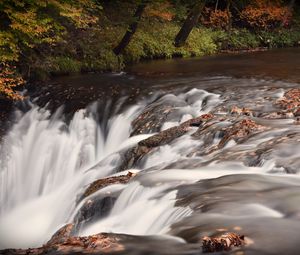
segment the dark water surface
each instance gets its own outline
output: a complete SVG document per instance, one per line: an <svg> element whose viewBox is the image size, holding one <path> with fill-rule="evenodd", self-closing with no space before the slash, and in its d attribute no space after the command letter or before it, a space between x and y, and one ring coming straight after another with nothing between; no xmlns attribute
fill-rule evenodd
<svg viewBox="0 0 300 255"><path fill-rule="evenodd" d="M106 74L95 74L75 75L55 78L48 86L44 86L33 93L33 96L39 96L39 105L44 105L50 101L54 109L62 104L66 104L66 111L83 108L91 102L100 98L105 99L115 99L121 96L130 96L129 101L135 101L137 95L147 96L159 91L166 91L181 90L184 88L196 86L208 90L213 90L219 87L238 86L259 86L266 80L276 87L285 86L283 82L295 83L300 82L300 49L279 49L261 52L225 54L191 59L158 60L142 63L128 67L124 73ZM249 82L239 84L235 78L242 79L250 79ZM222 81L222 77L227 79L218 84L218 79ZM278 81L282 81L283 83L277 84Z"/></svg>

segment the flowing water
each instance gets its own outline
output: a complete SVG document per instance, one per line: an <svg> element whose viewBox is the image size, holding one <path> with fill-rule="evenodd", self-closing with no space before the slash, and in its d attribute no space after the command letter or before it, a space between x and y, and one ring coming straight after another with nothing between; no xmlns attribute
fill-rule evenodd
<svg viewBox="0 0 300 255"><path fill-rule="evenodd" d="M240 233L248 237L248 245L241 249L250 254L297 254L300 228L300 155L300 126L295 116L270 117L279 110L276 104L290 88L299 88L300 51L295 49L242 55L213 57L202 60L187 60L161 61L140 65L131 70L131 74L97 75L63 78L37 92L24 104L17 106L12 118L14 123L0 144L0 248L24 248L41 246L52 236L55 231L67 223L78 222L78 218L87 202L94 199L111 197L115 198L106 213L98 211L91 220L78 224L75 235L84 236L103 232L122 233L141 236L154 235L161 239L174 237L174 242L182 245L196 243L204 236L231 231ZM124 153L141 141L163 130L176 126L185 121L207 113L213 113L217 119L204 128L192 126L186 134L152 150L128 169L122 167ZM82 195L90 183L98 179L114 175L126 174L129 170L137 175L127 184L116 184L106 187L83 199ZM223 142L225 130L245 119L250 119L263 128L241 139L230 138ZM152 113L150 122L137 123L136 118L148 111ZM235 115L230 111L235 107L251 109L251 113L244 115ZM156 123L155 128L149 128L151 121ZM137 126L141 128L139 132L133 132ZM57 87L56 94L50 91ZM199 249L190 253L200 253ZM161 251L167 248L162 246Z"/></svg>

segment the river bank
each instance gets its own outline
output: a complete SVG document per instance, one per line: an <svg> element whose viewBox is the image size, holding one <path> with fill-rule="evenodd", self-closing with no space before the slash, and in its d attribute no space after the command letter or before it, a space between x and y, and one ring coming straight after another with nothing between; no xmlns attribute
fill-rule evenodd
<svg viewBox="0 0 300 255"><path fill-rule="evenodd" d="M5 82L0 87L0 96L14 98L14 81L27 83L26 87L34 83L40 86L46 81L58 76L78 73L101 72L113 72L120 71L129 66L146 60L197 57L212 55L224 52L240 52L274 48L295 47L300 46L300 18L298 6L294 8L293 16L289 18L288 23L282 23L287 7L270 6L260 7L246 6L240 7L241 14L236 13L235 6L232 10L232 23L228 29L229 20L221 0L219 8L212 12L213 4L208 5L197 25L192 31L183 47L174 47L174 39L179 31L190 8L188 4L174 1L165 1L149 3L139 23L138 28L132 39L121 55L116 56L113 51L127 30L137 3L129 1L77 1L73 3L52 0L47 5L42 1L27 3L27 6L18 5L8 1L0 11L3 24L0 28L0 57L4 65L1 69L0 80ZM8 76L10 84L5 84ZM247 13L250 9L254 14Z"/></svg>

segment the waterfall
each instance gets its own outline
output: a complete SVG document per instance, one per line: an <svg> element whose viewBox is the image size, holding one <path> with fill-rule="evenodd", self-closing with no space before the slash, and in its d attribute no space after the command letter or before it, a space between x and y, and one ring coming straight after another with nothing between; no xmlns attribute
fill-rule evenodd
<svg viewBox="0 0 300 255"><path fill-rule="evenodd" d="M115 175L121 158L121 152L154 134L143 134L131 136L132 122L146 108L153 103L163 105L171 99L174 103L172 114L161 123L160 131L175 126L191 118L210 112L222 102L220 95L197 89L176 95L171 94L163 95L152 102L142 101L119 112L102 114L108 118L97 122L98 107L94 104L89 107L77 111L69 121L65 120L62 108L52 115L47 109L34 105L25 113L18 112L19 118L3 140L0 149L0 248L20 248L37 247L43 245L58 228L73 221L83 202L78 203L78 199L90 183L100 178ZM104 232L122 233L136 235L165 235L171 231L171 225L194 213L189 206L177 205L178 191L177 187L194 183L198 181L225 176L247 174L266 174L274 168L274 162L269 160L259 167L247 167L242 162L230 161L210 161L218 152L203 156L194 155L195 151L203 149L205 136L194 140L190 134L196 132L198 127L190 127L190 131L170 144L161 146L146 156L136 170L139 174L127 185L111 186L105 192L120 192L108 215L81 227L78 231L79 235L89 235ZM253 150L257 145L282 134L286 130L281 128L240 145L231 140L220 154L229 150L233 153ZM275 210L263 207L254 202L248 207L264 215L283 216ZM198 165L180 166L180 161L196 160ZM211 140L213 146L220 141L217 131ZM201 165L205 160L211 163ZM119 108L123 101L121 100L117 106Z"/></svg>
<svg viewBox="0 0 300 255"><path fill-rule="evenodd" d="M51 116L50 111L33 105L31 109L21 116L5 138L1 146L0 163L1 167L0 176L0 248L39 246L49 239L56 230L67 221L75 205L76 195L88 184L97 179L108 175L112 173L114 163L108 161L106 167L96 171L86 171L102 159L131 144L129 137L131 122L136 113L140 111L141 106L137 105L130 108L122 113L111 117L108 121L108 133L104 134L100 124L95 121L93 109L97 107L91 107L76 112L68 125L64 120L60 110ZM135 143L144 137L136 138Z"/></svg>
<svg viewBox="0 0 300 255"><path fill-rule="evenodd" d="M130 107L121 113L110 116L106 123L98 123L94 117L97 113L94 105L76 112L68 124L64 119L63 110L59 109L52 115L47 109L32 105L30 110L24 113L18 112L18 119L6 136L1 146L0 163L1 167L0 174L0 248L17 248L36 247L45 243L58 228L67 223L76 207L76 198L88 184L99 178L114 174L114 169L117 163L117 151L132 146L149 135L138 135L130 138L131 122L145 106L145 102ZM109 217L84 230L82 234L89 234L103 231L139 234L152 234L159 233L168 225L174 222L179 218L192 212L188 209L174 208L176 191L163 193L170 185L158 188L146 188L137 183L132 183L119 197ZM189 101L187 105L180 109L181 116L186 115L192 116L200 113L202 102L209 93L194 89L186 94L179 95L177 99ZM146 210L139 222L133 222L137 219L132 212L143 213L137 210L140 206ZM107 125L108 132L104 131L103 125ZM104 164L96 165L102 160ZM218 95L213 100L214 105ZM122 225L117 219L123 221ZM125 222L131 222L128 226Z"/></svg>

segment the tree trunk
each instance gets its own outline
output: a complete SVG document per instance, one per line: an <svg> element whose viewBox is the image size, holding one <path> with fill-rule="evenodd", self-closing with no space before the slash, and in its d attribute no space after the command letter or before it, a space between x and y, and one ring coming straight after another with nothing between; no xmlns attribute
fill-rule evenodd
<svg viewBox="0 0 300 255"><path fill-rule="evenodd" d="M228 19L228 23L226 28L227 32L230 32L232 27L232 16L230 11L231 3L232 3L231 0L227 0L226 12L227 12Z"/></svg>
<svg viewBox="0 0 300 255"><path fill-rule="evenodd" d="M137 29L138 25L139 22L141 18L145 8L147 4L146 1L142 1L138 6L133 16L133 20L122 39L118 45L118 46L113 49L114 53L117 55L121 54L130 42L133 36Z"/></svg>
<svg viewBox="0 0 300 255"><path fill-rule="evenodd" d="M190 33L194 27L198 22L203 9L205 5L205 1L202 0L202 1L199 0L195 5L189 14L179 32L175 38L175 46L177 47L181 47L186 41Z"/></svg>

